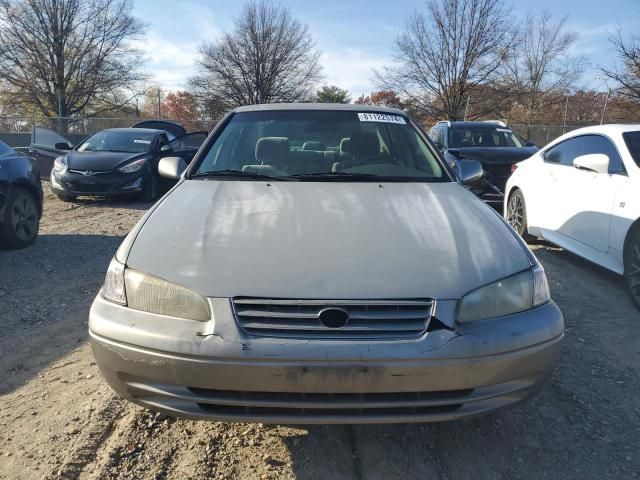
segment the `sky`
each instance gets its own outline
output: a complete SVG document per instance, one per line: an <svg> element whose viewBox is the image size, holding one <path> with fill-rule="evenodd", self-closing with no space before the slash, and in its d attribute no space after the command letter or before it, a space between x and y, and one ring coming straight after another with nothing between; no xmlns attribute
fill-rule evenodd
<svg viewBox="0 0 640 480"><path fill-rule="evenodd" d="M280 0L281 4L289 7L293 15L308 26L320 52L324 78L322 84L334 84L347 89L354 98L376 90L372 71L393 63L393 40L402 32L407 16L416 10L425 10L425 0ZM233 28L233 20L243 5L242 0L134 0L134 14L147 24L147 37L137 45L144 51L147 60L146 67L153 77L151 83L161 85L166 91L186 88L187 79L196 72L199 46L204 42L209 42ZM529 12L536 13L546 9L557 19L567 16L567 28L578 34L578 40L572 49L572 54L586 56L588 66L581 81L581 87L603 90L608 88L597 67L601 64L611 68L615 63L615 56L607 39L620 28L624 34L636 34L640 29L640 0L513 0L510 4L515 17L523 17Z"/></svg>

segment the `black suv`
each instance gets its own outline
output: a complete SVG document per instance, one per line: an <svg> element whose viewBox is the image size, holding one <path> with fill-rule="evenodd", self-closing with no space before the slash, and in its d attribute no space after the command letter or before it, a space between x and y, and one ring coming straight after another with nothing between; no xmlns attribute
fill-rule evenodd
<svg viewBox="0 0 640 480"><path fill-rule="evenodd" d="M502 201L501 197L514 164L533 155L538 149L533 143L526 144L503 123L498 121L441 121L431 128L429 135L444 156L446 161L456 170L458 160L476 160L481 163L484 171L484 181L482 185L474 190L479 196L498 208Z"/></svg>
<svg viewBox="0 0 640 480"><path fill-rule="evenodd" d="M37 237L42 210L43 196L40 179L40 173L37 162L33 159L17 152L0 140L0 247L11 248L23 248L33 243Z"/></svg>

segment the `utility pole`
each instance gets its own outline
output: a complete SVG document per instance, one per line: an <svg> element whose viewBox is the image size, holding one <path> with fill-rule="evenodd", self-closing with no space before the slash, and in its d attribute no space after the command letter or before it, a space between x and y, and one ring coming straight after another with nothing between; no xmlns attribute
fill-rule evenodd
<svg viewBox="0 0 640 480"><path fill-rule="evenodd" d="M563 127L563 135L566 131L567 120L568 108L569 96L567 94L566 99L564 112Z"/></svg>
<svg viewBox="0 0 640 480"><path fill-rule="evenodd" d="M468 113L469 106L470 100L470 96L468 96L466 104L464 116L463 120L466 121Z"/></svg>
<svg viewBox="0 0 640 480"><path fill-rule="evenodd" d="M62 135L64 135L63 128L63 107L64 109L63 102L63 95L64 95L62 86L58 86L58 133Z"/></svg>
<svg viewBox="0 0 640 480"><path fill-rule="evenodd" d="M611 92L611 88L608 88L607 94L605 98L605 101L602 113L600 124L602 125L604 122L606 112Z"/></svg>
<svg viewBox="0 0 640 480"><path fill-rule="evenodd" d="M158 118L162 118L161 109L161 89L159 86L157 92L158 110Z"/></svg>

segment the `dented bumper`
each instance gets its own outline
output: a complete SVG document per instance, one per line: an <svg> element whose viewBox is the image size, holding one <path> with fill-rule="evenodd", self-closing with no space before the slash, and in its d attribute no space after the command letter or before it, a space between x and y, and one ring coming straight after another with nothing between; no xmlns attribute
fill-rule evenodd
<svg viewBox="0 0 640 480"><path fill-rule="evenodd" d="M170 318L136 311L107 302L98 295L91 309L90 322L91 342L95 357L108 383L122 396L143 406L176 416L227 421L254 421L278 423L356 423L423 422L449 420L490 412L522 401L536 393L550 375L559 354L564 329L562 315L553 302L520 314L428 332L419 338L390 341L302 340L248 336L237 327L228 299L211 299L215 325Z"/></svg>

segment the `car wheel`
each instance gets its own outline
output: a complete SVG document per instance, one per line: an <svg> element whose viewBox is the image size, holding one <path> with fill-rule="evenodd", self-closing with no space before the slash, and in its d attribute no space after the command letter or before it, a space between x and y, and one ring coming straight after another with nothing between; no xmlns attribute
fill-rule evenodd
<svg viewBox="0 0 640 480"><path fill-rule="evenodd" d="M527 222L526 207L524 197L520 189L515 189L510 196L507 205L507 221L520 236L526 240L534 238L527 233Z"/></svg>
<svg viewBox="0 0 640 480"><path fill-rule="evenodd" d="M32 244L35 240L38 233L40 216L36 200L30 192L21 188L13 188L8 196L6 201L3 221L0 225L0 242L7 247L15 249L23 248Z"/></svg>
<svg viewBox="0 0 640 480"><path fill-rule="evenodd" d="M77 197L72 195L70 195L60 194L56 193L57 198L62 201L65 202L70 202L75 201Z"/></svg>
<svg viewBox="0 0 640 480"><path fill-rule="evenodd" d="M146 186L142 193L142 197L143 201L150 202L154 202L158 197L158 183L155 175L151 174L148 181Z"/></svg>
<svg viewBox="0 0 640 480"><path fill-rule="evenodd" d="M640 309L640 230L636 230L625 247L624 256L624 273L627 288L636 308Z"/></svg>

